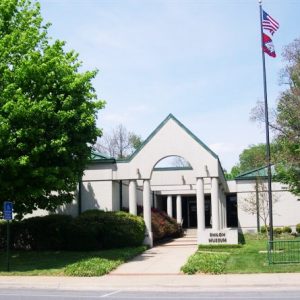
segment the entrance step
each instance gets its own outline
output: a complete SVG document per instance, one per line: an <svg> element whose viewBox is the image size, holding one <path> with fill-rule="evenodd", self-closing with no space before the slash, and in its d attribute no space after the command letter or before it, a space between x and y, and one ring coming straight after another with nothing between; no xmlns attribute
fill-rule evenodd
<svg viewBox="0 0 300 300"><path fill-rule="evenodd" d="M184 237L192 237L197 238L197 229L195 228L187 228L189 229L185 229L184 232Z"/></svg>
<svg viewBox="0 0 300 300"><path fill-rule="evenodd" d="M183 237L177 238L165 243L160 246L164 247L185 247L195 245L197 245L197 237L195 234L196 231L189 231L187 236L186 232Z"/></svg>

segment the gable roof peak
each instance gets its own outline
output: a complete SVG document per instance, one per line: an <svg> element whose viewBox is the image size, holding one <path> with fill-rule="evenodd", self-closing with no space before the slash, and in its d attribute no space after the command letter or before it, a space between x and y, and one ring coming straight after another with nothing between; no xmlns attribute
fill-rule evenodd
<svg viewBox="0 0 300 300"><path fill-rule="evenodd" d="M172 119L176 124L180 127L193 139L204 148L214 157L219 160L218 156L205 144L194 134L182 123L171 113L169 113L169 114L156 128L148 137L142 144L130 157L126 159L118 160L118 162L126 162L132 160L141 150L161 129L168 121Z"/></svg>

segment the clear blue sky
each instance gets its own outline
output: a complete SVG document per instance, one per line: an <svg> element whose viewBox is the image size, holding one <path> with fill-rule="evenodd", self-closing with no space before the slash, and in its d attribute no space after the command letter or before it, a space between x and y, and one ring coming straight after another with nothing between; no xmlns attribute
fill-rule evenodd
<svg viewBox="0 0 300 300"><path fill-rule="evenodd" d="M67 41L67 49L73 49L79 53L85 69L99 69L99 74L93 82L99 98L107 101L106 108L99 113L98 126L106 132L122 122L129 130L146 138L168 114L172 113L203 141L219 155L223 167L229 170L238 160L238 156L243 149L249 145L265 141L264 130L249 120L250 111L257 101L263 99L262 70L260 42L259 11L258 1L253 0L56 0L41 0L42 14L45 20L53 23L48 34L54 38ZM281 90L286 87L279 85L279 72L283 65L281 54L283 47L300 36L300 0L264 0L263 8L280 23L280 28L275 34L273 40L278 57L274 59L266 57L269 101L270 106L275 104Z"/></svg>

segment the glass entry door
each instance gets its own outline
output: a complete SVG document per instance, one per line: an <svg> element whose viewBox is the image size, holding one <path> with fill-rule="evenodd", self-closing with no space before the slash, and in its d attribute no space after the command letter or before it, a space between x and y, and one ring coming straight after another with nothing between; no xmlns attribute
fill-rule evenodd
<svg viewBox="0 0 300 300"><path fill-rule="evenodd" d="M189 200L188 203L188 227L190 228L197 227L197 210L196 201L193 201Z"/></svg>

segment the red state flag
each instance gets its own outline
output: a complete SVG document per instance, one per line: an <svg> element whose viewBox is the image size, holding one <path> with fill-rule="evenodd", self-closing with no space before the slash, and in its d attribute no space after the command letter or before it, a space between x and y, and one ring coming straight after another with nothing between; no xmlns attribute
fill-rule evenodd
<svg viewBox="0 0 300 300"><path fill-rule="evenodd" d="M266 53L270 56L275 58L276 56L275 50L274 47L272 40L269 36L264 33L263 34L263 51Z"/></svg>

